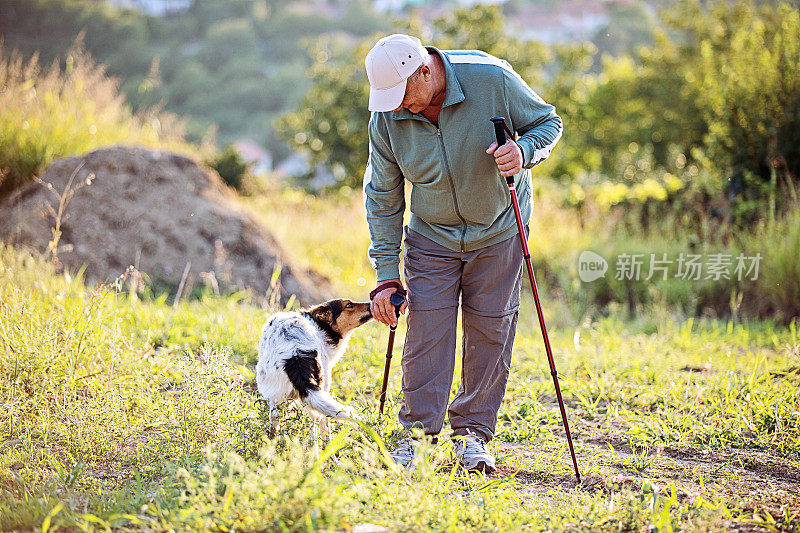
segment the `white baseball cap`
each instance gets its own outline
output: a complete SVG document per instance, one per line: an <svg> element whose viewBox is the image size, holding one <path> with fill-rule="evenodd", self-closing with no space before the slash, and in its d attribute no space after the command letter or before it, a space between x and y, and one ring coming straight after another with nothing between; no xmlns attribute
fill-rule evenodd
<svg viewBox="0 0 800 533"><path fill-rule="evenodd" d="M426 51L418 38L402 34L393 34L379 40L366 56L365 63L370 86L370 93L368 107L369 111L390 111L396 109L403 101L407 80L423 63Z"/></svg>

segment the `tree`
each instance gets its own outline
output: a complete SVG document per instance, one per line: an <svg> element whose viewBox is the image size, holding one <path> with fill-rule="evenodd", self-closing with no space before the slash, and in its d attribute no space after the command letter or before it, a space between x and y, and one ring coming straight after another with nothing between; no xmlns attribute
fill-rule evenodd
<svg viewBox="0 0 800 533"><path fill-rule="evenodd" d="M368 51L381 35L375 35L355 45L326 35L309 45L311 86L297 110L282 117L277 124L286 140L295 147L310 154L312 164L322 163L331 168L340 185L355 187L360 186L368 154L368 138L367 127L370 115L367 107L369 88L363 61ZM462 48L479 49L506 59L532 84L541 78L543 67L549 58L547 48L538 43L520 40L510 36L504 30L504 19L499 6L478 5L472 8L462 8L434 21L429 31L418 21L412 21L403 31L421 36L424 41L442 49Z"/></svg>
<svg viewBox="0 0 800 533"><path fill-rule="evenodd" d="M653 46L653 32L656 22L655 17L643 1L636 2L608 2L607 6L609 18L608 23L597 31L592 40L597 47L601 55L606 52L614 56L627 55L643 46ZM601 67L598 63L595 67Z"/></svg>
<svg viewBox="0 0 800 533"><path fill-rule="evenodd" d="M654 45L614 58L605 55L599 75L585 69L587 58L576 45L558 47L556 55L561 67L552 80L553 98L565 123L565 138L554 155L553 175L571 186L569 202L579 206L588 196L607 208L617 204L640 224L647 225L651 211L664 221L663 213L673 213L683 225L693 224L699 233L711 218L738 226L751 224L796 202L800 125L797 108L800 104L798 10L786 4L779 7L759 6L748 0L713 3L706 9L696 2L682 0L661 15L671 31L657 30ZM654 186L653 178L664 190Z"/></svg>
<svg viewBox="0 0 800 533"><path fill-rule="evenodd" d="M368 142L367 125L370 116L367 106L369 87L362 61L371 46L368 40L354 47L324 36L309 46L309 54L313 61L309 74L313 82L300 104L299 109L280 118L277 125L284 137L290 144L308 153L313 164L323 162L331 169L341 185L357 186L361 182L366 162Z"/></svg>
<svg viewBox="0 0 800 533"><path fill-rule="evenodd" d="M235 19L226 19L210 26L207 31L206 38L200 51L200 56L207 68L213 71L219 70L229 61L242 55L253 54L256 50L258 40L251 20L247 18L237 18Z"/></svg>
<svg viewBox="0 0 800 533"><path fill-rule="evenodd" d="M703 37L699 43L698 74L703 118L709 126L705 141L707 157L723 176L731 178L729 192L739 196L732 215L738 222L747 223L762 218L765 210L773 220L776 212L788 200L797 203L796 187L800 172L800 34L800 11L785 3L776 10L754 9L750 3L741 2L731 6L716 4L710 14L718 25L712 31L723 28L727 38L723 49L710 34ZM732 14L736 14L736 23L726 27Z"/></svg>

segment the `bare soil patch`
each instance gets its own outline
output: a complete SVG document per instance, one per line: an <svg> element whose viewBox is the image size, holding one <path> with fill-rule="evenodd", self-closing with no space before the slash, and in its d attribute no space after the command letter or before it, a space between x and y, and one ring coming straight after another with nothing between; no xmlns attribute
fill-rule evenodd
<svg viewBox="0 0 800 533"><path fill-rule="evenodd" d="M62 222L59 258L72 272L86 265L85 274L89 282L115 279L132 264L158 284L177 287L186 266L190 265L184 294L203 279L222 290L250 289L257 298L271 293L270 283L275 267L280 267L278 290L280 304L286 304L292 294L304 305L326 300L332 292L328 280L315 272L298 267L281 244L250 215L238 207L233 194L214 171L182 155L137 147L115 146L53 162L40 177L61 194L72 174L76 184L94 174L93 184L80 188L72 198ZM58 211L59 199L39 183L32 183L14 192L0 203L0 239L17 246L26 246L43 253L47 250L55 220L46 208L47 203Z"/></svg>
<svg viewBox="0 0 800 533"><path fill-rule="evenodd" d="M625 489L640 490L648 480L662 487L674 486L680 501L698 495L745 510L753 511L764 510L775 516L783 515L784 506L792 512L800 511L800 468L791 461L759 451L738 449L720 450L703 450L686 447L660 447L648 452L646 465L637 470L634 466L642 451L633 449L621 434L605 433L596 429L591 433L583 429L577 438L573 434L579 466L586 468L589 463L596 465L597 472L582 473L580 489L610 493ZM504 477L511 475L522 484L519 490L536 494L544 494L551 490L570 490L578 486L573 474L547 474L514 467L515 463L553 450L540 450L528 443L497 443L498 448L509 458L505 465L498 465L496 476ZM746 525L731 522L730 527ZM565 455L566 465L570 458Z"/></svg>

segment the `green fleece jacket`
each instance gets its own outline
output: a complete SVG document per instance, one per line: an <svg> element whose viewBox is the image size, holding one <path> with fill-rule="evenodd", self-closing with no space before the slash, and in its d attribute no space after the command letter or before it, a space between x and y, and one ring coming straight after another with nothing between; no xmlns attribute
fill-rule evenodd
<svg viewBox="0 0 800 533"><path fill-rule="evenodd" d="M525 83L507 62L480 51L442 51L428 46L429 52L438 54L443 60L446 76L446 96L438 118L438 127L423 116L408 110L373 112L369 124L369 159L364 178L364 197L371 242L369 254L378 281L399 277L399 259L405 203L404 184L406 179L411 185L409 228L453 251L471 251L500 242L515 235L517 230L510 194L504 178L500 174L492 155L486 154L486 150L495 139L493 126L489 119L496 116L505 116L507 125L519 136L516 140L523 154L523 170L514 177L523 220L528 221L531 214L531 189L528 169L546 159L562 133L562 123L553 106L546 103Z"/></svg>

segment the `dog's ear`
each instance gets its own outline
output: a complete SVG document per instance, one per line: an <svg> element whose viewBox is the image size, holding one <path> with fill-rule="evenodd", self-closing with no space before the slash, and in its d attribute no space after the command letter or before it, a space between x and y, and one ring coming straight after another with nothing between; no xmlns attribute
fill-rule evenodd
<svg viewBox="0 0 800 533"><path fill-rule="evenodd" d="M332 320L335 322L341 314L343 310L343 302L339 298L335 300L331 300L327 302L327 304L331 311L332 315Z"/></svg>
<svg viewBox="0 0 800 533"><path fill-rule="evenodd" d="M329 324L333 324L334 318L332 311L327 302L317 306L309 310L309 314L315 321L324 323Z"/></svg>

